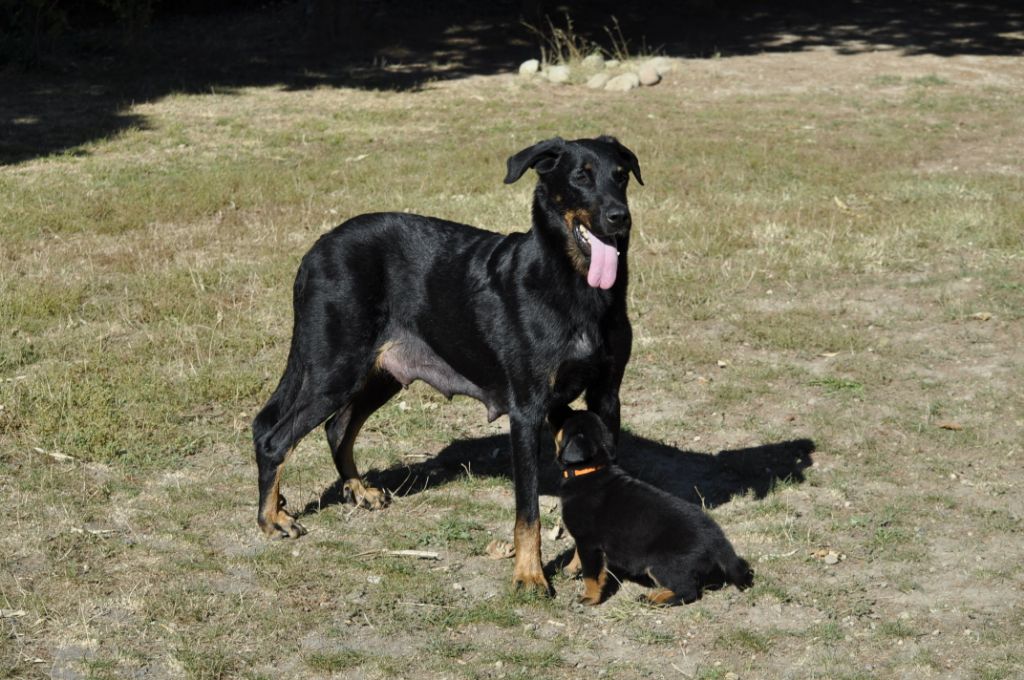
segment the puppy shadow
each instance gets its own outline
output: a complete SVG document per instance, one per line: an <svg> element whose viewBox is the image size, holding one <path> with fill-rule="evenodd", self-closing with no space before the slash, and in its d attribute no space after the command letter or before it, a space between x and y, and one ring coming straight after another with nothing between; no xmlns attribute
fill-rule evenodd
<svg viewBox="0 0 1024 680"><path fill-rule="evenodd" d="M729 502L733 497L751 494L757 499L763 499L780 483L804 483L806 469L813 465L814 442L809 439L798 439L712 453L683 450L670 445L645 438L625 434L618 448L618 464L629 473L673 495L711 509Z"/></svg>
<svg viewBox="0 0 1024 680"><path fill-rule="evenodd" d="M756 499L764 498L780 483L804 483L804 471L813 464L814 442L806 438L711 453L686 450L661 442L624 432L617 449L617 463L629 473L677 497L712 508L728 502L731 498L752 493ZM507 434L455 440L438 454L420 461L365 473L364 479L369 485L388 490L395 497L409 497L467 476L498 477L512 481L510 445ZM540 494L558 495L560 482L559 471L555 463L552 442L546 441L541 453ZM337 480L322 492L318 500L309 502L299 514L310 515L332 506L345 503L341 480Z"/></svg>

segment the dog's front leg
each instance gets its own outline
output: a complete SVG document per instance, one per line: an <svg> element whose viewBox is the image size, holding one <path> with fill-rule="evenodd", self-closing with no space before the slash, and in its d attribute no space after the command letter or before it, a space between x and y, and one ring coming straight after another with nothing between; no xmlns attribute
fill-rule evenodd
<svg viewBox="0 0 1024 680"><path fill-rule="evenodd" d="M538 476L540 441L544 418L544 412L535 414L531 412L510 413L510 421L516 512L514 535L515 556L513 582L516 587L535 589L550 595L550 587L543 573L540 544L541 534L539 515Z"/></svg>
<svg viewBox="0 0 1024 680"><path fill-rule="evenodd" d="M580 560L585 592L577 599L581 603L593 606L599 604L603 601L608 572L605 557L601 550L587 546L582 547L577 543L577 554Z"/></svg>
<svg viewBox="0 0 1024 680"><path fill-rule="evenodd" d="M586 389L585 398L588 409L598 415L612 434L614 442L618 445L620 430L620 404L619 393L625 369L631 354L632 331L628 321L624 316L619 325L606 333L605 343L611 353L602 365L595 379Z"/></svg>

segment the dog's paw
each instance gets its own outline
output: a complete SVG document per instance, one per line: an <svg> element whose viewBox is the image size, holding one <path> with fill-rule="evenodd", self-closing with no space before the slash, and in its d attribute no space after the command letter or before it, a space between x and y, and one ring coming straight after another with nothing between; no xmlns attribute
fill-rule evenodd
<svg viewBox="0 0 1024 680"><path fill-rule="evenodd" d="M279 507L277 510L260 519L259 524L265 535L272 538L289 538L296 539L307 533L307 529L300 524L292 515Z"/></svg>
<svg viewBox="0 0 1024 680"><path fill-rule="evenodd" d="M359 507L374 510L379 510L388 506L391 501L391 496L386 490L365 486L360 479L349 479L344 482L343 489L343 497L345 502L353 504Z"/></svg>
<svg viewBox="0 0 1024 680"><path fill-rule="evenodd" d="M551 587L542 572L537 572L521 573L517 571L513 576L513 586L518 590L533 591L539 594L550 596L553 593Z"/></svg>

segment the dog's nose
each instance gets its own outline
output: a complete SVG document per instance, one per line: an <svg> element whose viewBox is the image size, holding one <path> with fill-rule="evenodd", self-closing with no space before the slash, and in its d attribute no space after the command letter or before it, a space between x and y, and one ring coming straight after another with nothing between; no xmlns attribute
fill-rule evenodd
<svg viewBox="0 0 1024 680"><path fill-rule="evenodd" d="M616 228L621 228L628 227L630 222L630 215L628 209L624 206L615 206L607 209L604 213L605 220L609 227Z"/></svg>

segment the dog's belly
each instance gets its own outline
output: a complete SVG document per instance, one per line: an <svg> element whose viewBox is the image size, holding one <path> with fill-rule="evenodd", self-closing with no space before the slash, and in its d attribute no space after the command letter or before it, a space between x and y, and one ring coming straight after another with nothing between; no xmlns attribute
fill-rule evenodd
<svg viewBox="0 0 1024 680"><path fill-rule="evenodd" d="M507 413L508 408L503 397L474 383L459 373L422 340L410 334L404 334L399 337L385 342L378 351L377 366L390 374L405 387L418 379L422 380L450 399L456 394L472 397L482 402L487 409L489 422Z"/></svg>

